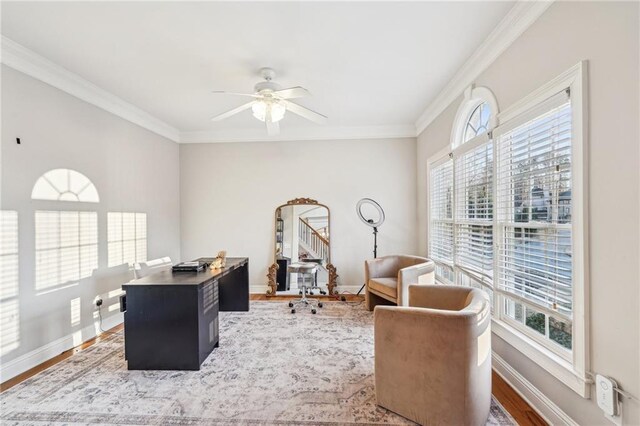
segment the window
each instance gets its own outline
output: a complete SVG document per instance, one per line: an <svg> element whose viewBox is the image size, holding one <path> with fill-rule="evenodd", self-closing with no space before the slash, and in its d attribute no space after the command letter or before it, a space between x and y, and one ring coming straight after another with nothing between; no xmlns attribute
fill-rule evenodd
<svg viewBox="0 0 640 426"><path fill-rule="evenodd" d="M455 264L464 272L491 278L493 269L493 143L485 135L474 139L476 146L458 155L454 151L455 171L455 192L456 196L455 209L456 214L455 227Z"/></svg>
<svg viewBox="0 0 640 426"><path fill-rule="evenodd" d="M569 360L572 347L571 330L573 303L572 229L570 212L571 198L572 140L571 103L566 93L562 92L547 102L543 112L536 111L531 118L502 132L496 140L500 159L497 165L500 181L499 185L498 226L501 235L498 256L498 286L504 299L504 318L529 332L533 338L552 342L551 348Z"/></svg>
<svg viewBox="0 0 640 426"><path fill-rule="evenodd" d="M488 88L471 88L465 92L465 99L458 111L457 124L452 133L453 152L439 155L430 165L430 256L436 263L436 281L443 283L450 283L479 287L492 296L493 262L493 212L494 186L493 169L494 165L493 144L489 132L496 122L494 115L497 110L497 103Z"/></svg>
<svg viewBox="0 0 640 426"><path fill-rule="evenodd" d="M98 266L98 247L97 212L61 211L35 211L36 275L36 291L46 291L70 285L77 284L80 279L89 277Z"/></svg>
<svg viewBox="0 0 640 426"><path fill-rule="evenodd" d="M84 175L76 171L68 169L54 169L41 176L36 182L33 188L31 199L38 200L71 201L76 202L90 202L95 203L99 202L99 196L96 188L90 180Z"/></svg>
<svg viewBox="0 0 640 426"><path fill-rule="evenodd" d="M490 107L487 102L481 102L472 112L467 122L464 130L463 143L468 141L480 135L485 134L490 130L490 119L492 115Z"/></svg>
<svg viewBox="0 0 640 426"><path fill-rule="evenodd" d="M430 229L429 250L431 258L437 262L435 274L438 280L446 282L453 281L452 273L453 259L453 162L448 156L432 166L430 173Z"/></svg>
<svg viewBox="0 0 640 426"><path fill-rule="evenodd" d="M497 102L489 89L482 87L470 87L465 93L465 99L458 110L451 138L452 153L438 155L430 165L430 231L429 248L430 256L436 263L436 280L443 283L453 283L479 286L491 294L491 283L493 268L493 145L489 132L496 124ZM445 211L442 199L448 197Z"/></svg>
<svg viewBox="0 0 640 426"><path fill-rule="evenodd" d="M147 218L145 213L108 212L108 266L110 267L119 265L125 263L133 264L137 262L143 262L147 260Z"/></svg>
<svg viewBox="0 0 640 426"><path fill-rule="evenodd" d="M485 88L468 89L456 118L451 140L452 152L430 161L429 253L436 263L437 282L477 287L485 290L493 300L493 331L582 396L588 395L587 370L588 303L587 296L588 276L586 226L586 206L584 133L585 129L582 62L499 114L500 124L495 119L497 105ZM442 201L453 185L453 243L441 229L452 220L445 214L450 207ZM452 164L453 176L444 172ZM482 89L483 96L475 96Z"/></svg>
<svg viewBox="0 0 640 426"><path fill-rule="evenodd" d="M18 215L16 211L0 211L0 330L1 356L19 347L19 305L18 301L19 281L19 263L18 224Z"/></svg>

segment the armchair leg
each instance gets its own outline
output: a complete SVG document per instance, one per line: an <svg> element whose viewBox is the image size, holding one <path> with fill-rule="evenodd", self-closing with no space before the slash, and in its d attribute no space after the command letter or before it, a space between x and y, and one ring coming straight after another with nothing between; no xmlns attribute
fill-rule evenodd
<svg viewBox="0 0 640 426"><path fill-rule="evenodd" d="M396 304L382 297L372 293L367 290L365 293L365 302L366 306L369 311L373 311L376 305L394 305Z"/></svg>
<svg viewBox="0 0 640 426"><path fill-rule="evenodd" d="M366 288L365 291L365 304L368 311L373 311L375 307L375 301L372 299L376 296L369 292L368 288Z"/></svg>

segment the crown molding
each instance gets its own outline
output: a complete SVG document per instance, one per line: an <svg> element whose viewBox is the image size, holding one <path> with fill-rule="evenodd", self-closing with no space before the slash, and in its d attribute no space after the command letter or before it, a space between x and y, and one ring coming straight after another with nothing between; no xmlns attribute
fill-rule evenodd
<svg viewBox="0 0 640 426"><path fill-rule="evenodd" d="M288 128L277 136L268 136L264 129L236 129L180 132L180 143L213 143L246 142L289 141L314 140L339 140L401 138L416 138L416 128L412 125L394 125L392 126L355 126L333 127L322 127L318 126L301 128Z"/></svg>
<svg viewBox="0 0 640 426"><path fill-rule="evenodd" d="M139 126L175 142L179 142L179 130L94 84L17 43L3 35L1 45L1 62L10 67L29 76L41 81Z"/></svg>
<svg viewBox="0 0 640 426"><path fill-rule="evenodd" d="M554 0L536 1L519 0L496 27L470 57L420 116L415 123L416 130L418 135L452 103L459 97L470 84L485 70L529 27L544 13Z"/></svg>

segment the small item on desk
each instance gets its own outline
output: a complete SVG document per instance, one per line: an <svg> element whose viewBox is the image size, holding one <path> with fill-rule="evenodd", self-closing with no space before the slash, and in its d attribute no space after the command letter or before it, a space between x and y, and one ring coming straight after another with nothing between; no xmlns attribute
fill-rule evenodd
<svg viewBox="0 0 640 426"><path fill-rule="evenodd" d="M211 262L210 267L212 269L220 269L225 267L226 265L226 251L219 251L215 259Z"/></svg>
<svg viewBox="0 0 640 426"><path fill-rule="evenodd" d="M176 265L172 266L172 272L198 272L203 271L206 267L206 262L192 261L190 262L183 262Z"/></svg>

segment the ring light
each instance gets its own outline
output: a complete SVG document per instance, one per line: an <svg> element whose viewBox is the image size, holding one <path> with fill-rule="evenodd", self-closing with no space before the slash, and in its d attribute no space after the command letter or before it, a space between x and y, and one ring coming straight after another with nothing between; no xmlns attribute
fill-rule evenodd
<svg viewBox="0 0 640 426"><path fill-rule="evenodd" d="M356 206L356 210L358 215L362 222L369 226L373 228L374 243L373 250L373 254L374 258L377 258L377 239L378 227L382 225L385 219L385 215L383 210L381 206L375 201L369 198L364 198L359 200ZM373 206L378 212L378 217L376 221L372 218L366 218L362 211L362 207L369 205ZM360 289L357 294L358 296L362 291L366 284L366 282Z"/></svg>
<svg viewBox="0 0 640 426"><path fill-rule="evenodd" d="M385 219L385 215L383 210L381 206L375 201L369 198L364 198L359 200L356 206L356 209L358 216L362 221L362 222L371 227L376 228L382 225ZM376 209L378 213L378 217L377 221L371 218L365 218L362 211L362 205L371 205Z"/></svg>

